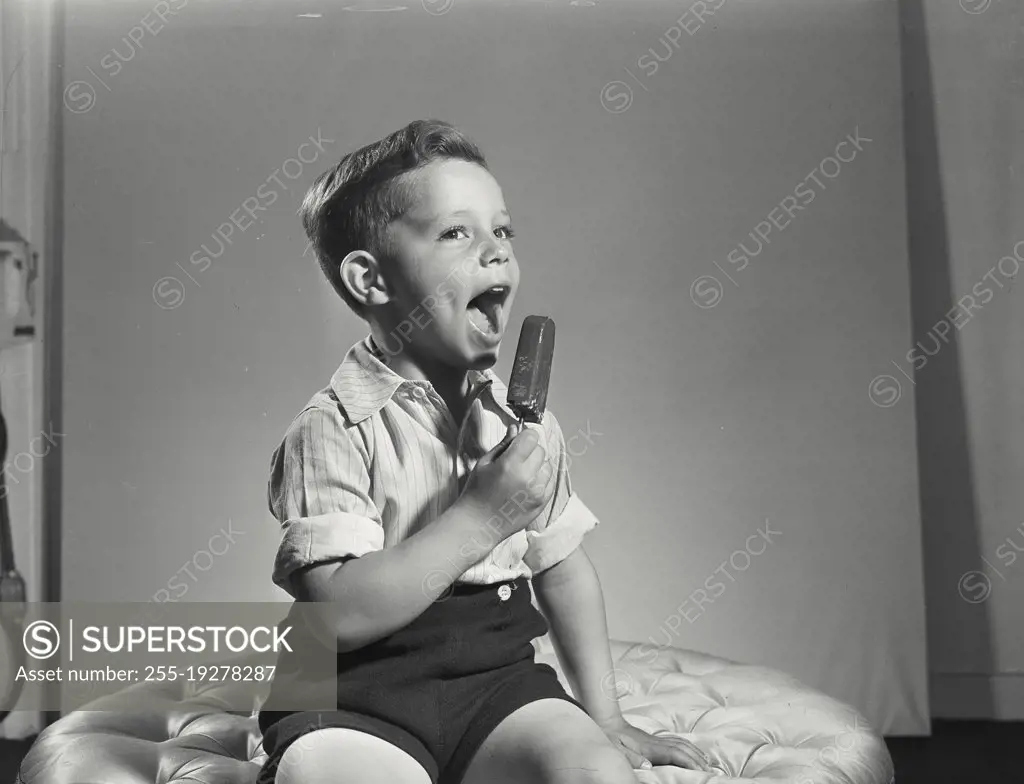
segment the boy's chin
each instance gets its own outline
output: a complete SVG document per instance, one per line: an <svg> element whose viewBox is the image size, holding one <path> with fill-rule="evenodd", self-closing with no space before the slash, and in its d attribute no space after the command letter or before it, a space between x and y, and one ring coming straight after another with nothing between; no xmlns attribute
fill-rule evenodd
<svg viewBox="0 0 1024 784"><path fill-rule="evenodd" d="M457 352L460 358L460 364L467 370L482 370L493 367L498 359L501 343L483 344L471 340Z"/></svg>
<svg viewBox="0 0 1024 784"><path fill-rule="evenodd" d="M479 371L493 367L498 359L502 340L479 339L474 335L467 332L461 335L457 329L449 332L437 332L428 346L421 347L421 352L451 368L462 371L475 370Z"/></svg>
<svg viewBox="0 0 1024 784"><path fill-rule="evenodd" d="M495 365L498 359L500 343L490 346L481 346L469 345L465 351L461 352L464 366L466 370L483 370L491 367Z"/></svg>
<svg viewBox="0 0 1024 784"><path fill-rule="evenodd" d="M502 336L491 337L475 333L471 325L468 330L462 334L454 333L449 336L448 345L449 351L460 367L466 370L481 370L492 367L497 361L502 341Z"/></svg>
<svg viewBox="0 0 1024 784"><path fill-rule="evenodd" d="M498 346L478 356L474 362L467 366L467 370L475 370L480 371L491 368L496 364L498 357Z"/></svg>

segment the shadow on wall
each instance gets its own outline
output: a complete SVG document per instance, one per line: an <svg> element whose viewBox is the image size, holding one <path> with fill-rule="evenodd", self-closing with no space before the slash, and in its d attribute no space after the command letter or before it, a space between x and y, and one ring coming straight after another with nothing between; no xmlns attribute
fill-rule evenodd
<svg viewBox="0 0 1024 784"><path fill-rule="evenodd" d="M935 94L923 0L899 0L904 114L908 240L913 341L920 356L936 350L935 336L929 334L955 304L944 192L936 126ZM926 599L946 595L948 571L928 555L940 552L956 553L958 561L980 563L983 553L969 449L961 363L957 341L950 339L928 363L926 383L917 384L922 374L916 374L914 388ZM985 602L964 617L963 636L976 642L975 663L990 672L994 669L989 605ZM982 706L991 716L994 703L992 693L986 694ZM960 585L965 601L974 602L973 587ZM929 615L942 610L942 602L927 601ZM929 618L929 650L935 643L933 619Z"/></svg>

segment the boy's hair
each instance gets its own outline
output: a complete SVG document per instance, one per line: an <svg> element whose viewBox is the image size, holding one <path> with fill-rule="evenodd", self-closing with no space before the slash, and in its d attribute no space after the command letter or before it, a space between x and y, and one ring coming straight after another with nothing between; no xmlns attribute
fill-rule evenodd
<svg viewBox="0 0 1024 784"><path fill-rule="evenodd" d="M361 305L353 299L340 278L340 262L352 250L366 250L384 262L389 256L386 231L388 224L407 210L411 190L406 175L437 159L462 159L487 168L486 160L478 147L451 124L438 120L417 120L378 141L345 155L338 164L319 176L307 193L299 211L305 231L316 253L321 268L334 288L354 312L363 317Z"/></svg>

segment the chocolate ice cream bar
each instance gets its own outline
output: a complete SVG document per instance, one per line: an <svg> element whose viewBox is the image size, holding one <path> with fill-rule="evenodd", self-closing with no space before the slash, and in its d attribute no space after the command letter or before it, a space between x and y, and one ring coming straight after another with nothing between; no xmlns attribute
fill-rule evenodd
<svg viewBox="0 0 1024 784"><path fill-rule="evenodd" d="M553 359L555 335L555 325L552 319L543 316L531 315L526 318L522 326L507 397L510 408L525 422L540 423L544 414Z"/></svg>

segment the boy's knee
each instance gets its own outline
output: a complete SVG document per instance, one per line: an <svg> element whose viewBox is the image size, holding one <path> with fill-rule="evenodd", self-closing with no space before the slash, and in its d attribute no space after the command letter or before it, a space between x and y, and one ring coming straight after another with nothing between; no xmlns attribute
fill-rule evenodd
<svg viewBox="0 0 1024 784"><path fill-rule="evenodd" d="M418 762L409 754L381 738L358 731L345 728L330 727L316 730L297 738L282 755L275 778L275 784L429 784L431 778Z"/></svg>
<svg viewBox="0 0 1024 784"><path fill-rule="evenodd" d="M550 780L550 784L637 784L638 780L631 766L622 753L609 745L601 745L577 750L574 755L576 760L573 764L553 770L554 775Z"/></svg>

